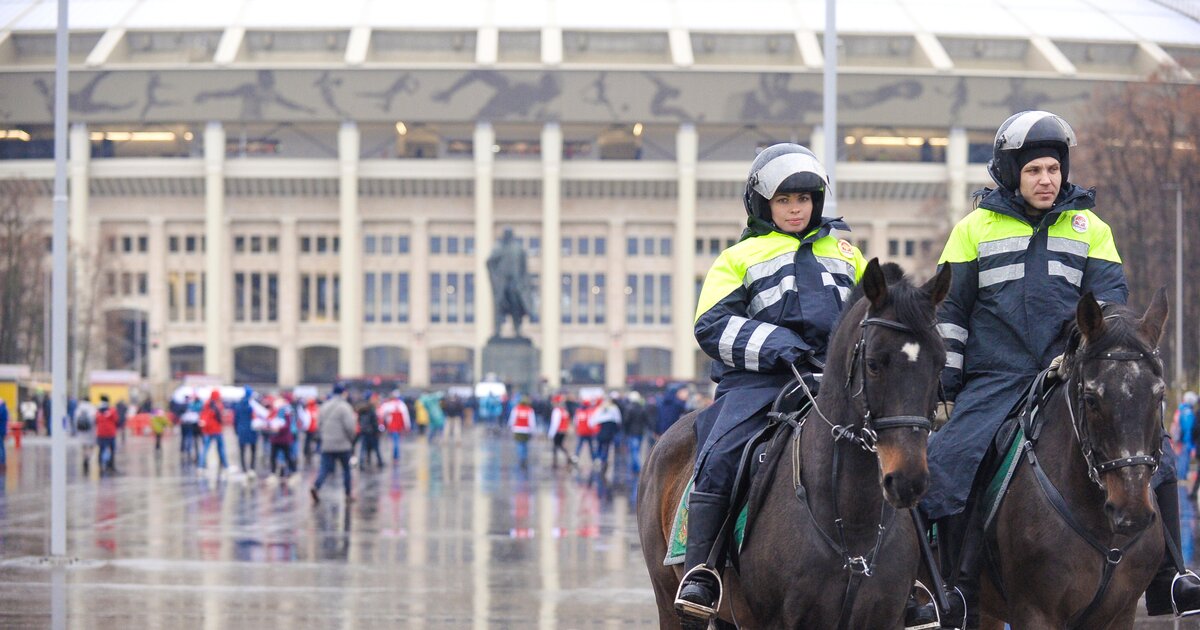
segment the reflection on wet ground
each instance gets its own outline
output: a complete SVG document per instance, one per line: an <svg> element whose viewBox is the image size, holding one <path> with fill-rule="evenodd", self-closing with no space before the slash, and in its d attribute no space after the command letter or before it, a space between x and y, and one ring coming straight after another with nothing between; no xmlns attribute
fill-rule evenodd
<svg viewBox="0 0 1200 630"><path fill-rule="evenodd" d="M465 431L461 443L430 444L412 437L405 442L400 463L355 475L355 502L346 502L334 477L315 506L307 494L317 465L303 466L294 483L202 473L179 463L177 439L166 440L161 456L154 452L152 439L132 436L120 447L117 476L82 474L78 444L72 444L69 459L69 566L53 570L39 561L49 547L49 439L27 438L21 452L10 448L7 474L0 477L0 628L268 629L413 627L478 628L604 628L655 627L657 616L637 537L632 478L618 461L611 481L597 475L550 468L550 444L535 441L531 471L518 471L512 440L478 427ZM1185 555L1193 559L1195 510L1185 502ZM1139 619L1138 628L1200 627L1193 623Z"/></svg>

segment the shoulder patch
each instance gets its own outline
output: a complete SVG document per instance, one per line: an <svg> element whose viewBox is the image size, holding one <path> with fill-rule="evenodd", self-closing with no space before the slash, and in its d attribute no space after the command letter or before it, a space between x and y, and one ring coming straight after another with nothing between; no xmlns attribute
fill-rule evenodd
<svg viewBox="0 0 1200 630"><path fill-rule="evenodd" d="M841 239L838 242L838 250L846 259L854 259L854 253L853 246L847 240Z"/></svg>
<svg viewBox="0 0 1200 630"><path fill-rule="evenodd" d="M1085 233L1088 229L1089 225L1089 221L1087 216L1083 214L1077 214L1072 219L1072 228L1078 233Z"/></svg>

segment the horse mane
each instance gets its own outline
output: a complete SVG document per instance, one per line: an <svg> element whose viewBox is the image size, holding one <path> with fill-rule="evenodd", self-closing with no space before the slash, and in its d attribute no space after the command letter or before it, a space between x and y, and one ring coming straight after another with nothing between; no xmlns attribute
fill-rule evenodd
<svg viewBox="0 0 1200 630"><path fill-rule="evenodd" d="M1086 345L1076 318L1072 317L1064 327L1064 335L1068 339L1064 355L1072 366L1081 361L1093 359L1098 355L1115 347L1129 347L1149 356L1157 349L1148 345L1139 335L1139 326L1141 315L1126 306L1113 303L1105 303L1101 306L1105 324L1103 334L1097 339L1091 339ZM1154 373L1160 377L1163 372L1161 361L1157 361L1153 363Z"/></svg>
<svg viewBox="0 0 1200 630"><path fill-rule="evenodd" d="M945 362L943 341L936 328L936 310L931 307L932 295L917 285L895 263L887 263L882 266L888 289L888 297L883 309L892 308L892 319L912 329L921 345L934 351L936 360L940 364ZM826 368L823 380L827 386L820 391L833 390L837 392L838 407L849 403L849 394L842 387L848 376L850 355L859 333L857 322L861 321L870 308L870 303L864 299L864 291L860 282L846 300L829 344ZM842 410L835 408L835 413Z"/></svg>

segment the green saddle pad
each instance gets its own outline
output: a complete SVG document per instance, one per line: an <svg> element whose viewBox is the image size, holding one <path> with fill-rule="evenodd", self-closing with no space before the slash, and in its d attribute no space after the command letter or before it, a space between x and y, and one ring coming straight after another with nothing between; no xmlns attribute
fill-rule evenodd
<svg viewBox="0 0 1200 630"><path fill-rule="evenodd" d="M1015 471L1023 458L1023 453L1026 443L1023 427L1019 427L1014 432L1013 437L1005 452L1004 458L989 483L984 494L985 517L984 521L985 527L989 526L999 509Z"/></svg>
<svg viewBox="0 0 1200 630"><path fill-rule="evenodd" d="M666 556L663 563L666 566L684 563L685 558L687 537L688 501L694 484L690 480L681 497L672 526ZM743 506L739 512L734 529L734 541L740 551L744 537L748 514L748 506Z"/></svg>

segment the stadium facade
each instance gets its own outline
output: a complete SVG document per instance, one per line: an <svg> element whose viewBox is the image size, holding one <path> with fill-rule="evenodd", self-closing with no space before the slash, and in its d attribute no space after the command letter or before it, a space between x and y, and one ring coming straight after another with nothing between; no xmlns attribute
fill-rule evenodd
<svg viewBox="0 0 1200 630"><path fill-rule="evenodd" d="M1170 80L1190 82L1200 70L1200 21L1196 3L1141 0L862 0L839 2L839 128L821 126L824 5L820 0L613 0L599 4L558 0L446 0L428 5L371 0L297 2L293 0L78 0L71 2L70 227L75 266L75 303L94 303L102 314L92 334L103 341L94 367L137 368L160 388L182 373L205 372L232 381L287 386L348 375L395 375L415 388L479 380L481 348L495 331L485 259L502 231L510 227L526 247L537 293L537 313L524 329L541 353L541 373L550 385L703 378L707 363L691 335L698 286L715 255L737 237L744 220L740 193L754 151L776 141L801 142L822 155L826 142L839 142L834 209L855 228L847 237L868 253L928 274L950 223L967 210L970 191L989 182L984 169L996 125L1016 110L1049 109L1072 119L1098 87L1141 80L1166 67ZM0 2L0 185L9 194L32 189L32 212L48 231L51 210L53 57L56 1Z"/></svg>

